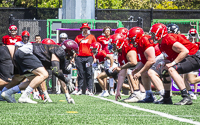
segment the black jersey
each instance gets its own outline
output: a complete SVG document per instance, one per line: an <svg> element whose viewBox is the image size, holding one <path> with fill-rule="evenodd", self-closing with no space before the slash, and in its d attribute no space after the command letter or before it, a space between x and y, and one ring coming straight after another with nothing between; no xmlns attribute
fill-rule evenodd
<svg viewBox="0 0 200 125"><path fill-rule="evenodd" d="M41 61L43 65L46 69L50 69L51 65L51 58L52 54L54 54L59 58L60 62L60 67L65 67L65 57L66 55L64 50L61 46L57 45L53 45L38 43L32 43L33 45L33 54Z"/></svg>

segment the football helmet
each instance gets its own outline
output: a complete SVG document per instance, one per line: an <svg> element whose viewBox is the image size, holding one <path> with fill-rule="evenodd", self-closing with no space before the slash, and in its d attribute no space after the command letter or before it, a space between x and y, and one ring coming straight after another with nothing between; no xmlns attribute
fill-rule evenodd
<svg viewBox="0 0 200 125"><path fill-rule="evenodd" d="M9 33L13 35L16 35L17 33L17 26L13 25L11 25L8 29Z"/></svg>
<svg viewBox="0 0 200 125"><path fill-rule="evenodd" d="M24 30L26 31L23 31L21 35L22 37L22 41L23 43L27 43L29 40L30 35L28 31Z"/></svg>
<svg viewBox="0 0 200 125"><path fill-rule="evenodd" d="M168 33L172 33L177 34L180 32L179 27L178 25L174 24L169 24L168 26L167 24Z"/></svg>
<svg viewBox="0 0 200 125"><path fill-rule="evenodd" d="M68 39L68 35L66 33L62 33L58 36L60 37L60 41L61 43Z"/></svg>
<svg viewBox="0 0 200 125"><path fill-rule="evenodd" d="M102 45L98 42L93 42L91 45L90 50L91 48L91 52L95 55L99 53L98 52L102 50Z"/></svg>
<svg viewBox="0 0 200 125"><path fill-rule="evenodd" d="M138 43L140 38L143 36L144 36L144 32L142 28L138 27L134 27L130 29L128 35L129 40L129 44L134 44L132 45L137 46L137 42Z"/></svg>
<svg viewBox="0 0 200 125"><path fill-rule="evenodd" d="M115 33L118 33L124 35L126 38L128 34L128 29L123 27L116 29Z"/></svg>
<svg viewBox="0 0 200 125"><path fill-rule="evenodd" d="M62 47L65 51L68 57L69 56L73 56L74 53L78 53L78 47L79 49L78 45L74 40L68 39L69 40L65 40L61 45Z"/></svg>
<svg viewBox="0 0 200 125"><path fill-rule="evenodd" d="M167 35L168 31L167 33L167 28L164 24L160 23L156 23L158 24L155 24L151 27L149 32L152 38L156 40L160 40L162 38Z"/></svg>
<svg viewBox="0 0 200 125"><path fill-rule="evenodd" d="M111 52L115 52L120 49L121 49L124 44L126 40L126 37L124 35L117 33L115 34L113 34L110 38L110 43L109 48Z"/></svg>
<svg viewBox="0 0 200 125"><path fill-rule="evenodd" d="M193 28L189 30L188 33L188 39L193 43L197 42L197 39L199 39L199 35L196 29Z"/></svg>
<svg viewBox="0 0 200 125"><path fill-rule="evenodd" d="M44 38L46 39L43 39L41 43L44 44L50 44L57 45L55 41L49 38Z"/></svg>

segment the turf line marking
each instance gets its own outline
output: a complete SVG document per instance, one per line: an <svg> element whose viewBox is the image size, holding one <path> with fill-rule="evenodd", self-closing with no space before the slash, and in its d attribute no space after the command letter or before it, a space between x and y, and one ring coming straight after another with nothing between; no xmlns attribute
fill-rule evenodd
<svg viewBox="0 0 200 125"><path fill-rule="evenodd" d="M116 104L122 105L122 106L134 109L143 111L159 115L159 116L168 118L169 119L178 120L176 121L184 122L197 125L200 125L200 122L191 120L189 119L181 118L176 116L161 112L148 109L141 108L138 106L134 106L124 103L113 100L112 100L105 98L96 96L92 96L96 98L97 98L111 102L115 103Z"/></svg>

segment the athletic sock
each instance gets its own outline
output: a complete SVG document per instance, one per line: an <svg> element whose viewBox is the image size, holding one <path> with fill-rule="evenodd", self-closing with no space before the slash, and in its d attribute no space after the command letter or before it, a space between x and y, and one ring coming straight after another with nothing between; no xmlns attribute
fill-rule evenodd
<svg viewBox="0 0 200 125"><path fill-rule="evenodd" d="M7 90L9 89L5 87L2 89L2 93L3 92Z"/></svg>
<svg viewBox="0 0 200 125"><path fill-rule="evenodd" d="M164 97L167 98L171 97L170 96L170 90L166 90L165 93Z"/></svg>
<svg viewBox="0 0 200 125"><path fill-rule="evenodd" d="M182 97L188 97L188 94L186 88L182 90L181 89L181 93Z"/></svg>
<svg viewBox="0 0 200 125"><path fill-rule="evenodd" d="M165 90L163 89L159 91L159 94L162 96L164 96L165 92Z"/></svg>
<svg viewBox="0 0 200 125"><path fill-rule="evenodd" d="M13 91L14 92L10 94L12 94L16 93L20 91L20 89L18 85L15 86L11 88Z"/></svg>
<svg viewBox="0 0 200 125"><path fill-rule="evenodd" d="M25 89L25 90L21 96L23 98L24 98L28 97L33 90L33 88L29 86Z"/></svg>

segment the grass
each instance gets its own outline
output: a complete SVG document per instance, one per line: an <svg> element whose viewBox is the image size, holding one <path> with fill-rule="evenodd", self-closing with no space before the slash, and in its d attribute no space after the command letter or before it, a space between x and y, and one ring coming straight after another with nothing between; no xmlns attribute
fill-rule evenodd
<svg viewBox="0 0 200 125"><path fill-rule="evenodd" d="M169 119L155 114L150 113L129 108L96 98L89 96L84 95L78 96L72 96L77 104L68 104L65 100L64 94L57 95L51 94L50 97L55 102L51 103L45 103L41 100L37 100L39 104L23 104L17 103L13 104L5 102L0 102L1 109L0 114L0 125L16 124L25 125L37 124L41 125L54 124L66 124L70 125L85 124L92 124L97 125L101 124L122 125L128 124L133 125L133 124L163 125L170 125L174 124L179 125L185 125L189 123L187 123ZM200 105L200 100L199 99L192 101L195 103L192 105L186 105L182 106L172 105L161 105L151 104L131 103L128 104L135 106L138 106L142 108L148 109L170 114L179 117L189 119L200 122L200 113L199 115L200 108L199 103ZM181 100L181 96L173 96L173 102L177 102ZM20 94L16 94L15 97L17 100L20 96ZM114 96L108 97L108 99L114 100ZM122 98L126 98L128 96L122 96Z"/></svg>

